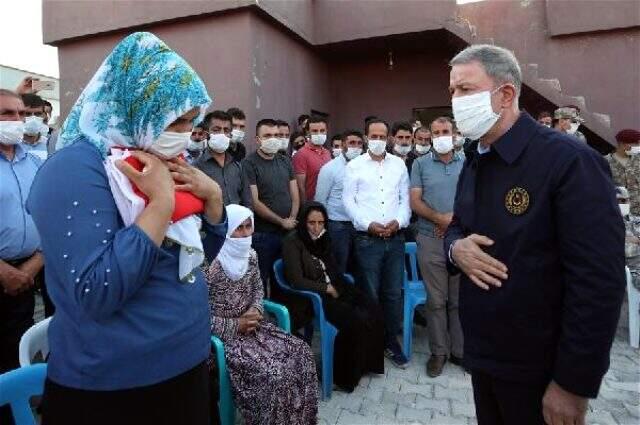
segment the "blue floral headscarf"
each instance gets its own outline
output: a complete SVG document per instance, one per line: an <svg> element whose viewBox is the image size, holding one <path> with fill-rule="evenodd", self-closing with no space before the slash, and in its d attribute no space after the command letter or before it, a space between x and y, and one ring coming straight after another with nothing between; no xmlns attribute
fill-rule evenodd
<svg viewBox="0 0 640 425"><path fill-rule="evenodd" d="M169 124L195 107L200 108L200 115L193 122L199 122L205 109L211 102L204 83L188 63L152 33L137 32L123 39L108 56L78 98L63 126L56 148L60 149L75 142L81 135L97 147L105 158L112 146L136 147L146 151Z"/></svg>

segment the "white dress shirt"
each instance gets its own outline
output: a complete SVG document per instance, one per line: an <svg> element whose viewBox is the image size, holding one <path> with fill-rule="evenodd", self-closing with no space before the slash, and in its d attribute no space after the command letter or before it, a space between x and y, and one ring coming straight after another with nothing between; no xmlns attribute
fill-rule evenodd
<svg viewBox="0 0 640 425"><path fill-rule="evenodd" d="M349 162L346 169L344 184L344 204L347 214L350 216L356 230L361 231L367 231L370 224L374 222L385 225L396 219L401 228L408 226L411 214L409 200L409 181L407 169L403 160L391 154L387 153L382 161L374 161L368 152Z"/></svg>

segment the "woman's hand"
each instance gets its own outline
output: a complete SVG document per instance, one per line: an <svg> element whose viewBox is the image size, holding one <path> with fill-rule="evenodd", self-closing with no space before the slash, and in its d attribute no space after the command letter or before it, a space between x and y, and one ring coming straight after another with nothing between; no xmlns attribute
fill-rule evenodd
<svg viewBox="0 0 640 425"><path fill-rule="evenodd" d="M205 214L210 222L214 224L219 223L222 218L223 212L223 206L222 191L219 185L202 171L188 164L182 159L175 158L169 161L168 166L171 171L171 175L178 183L175 187L176 190L190 192L205 202Z"/></svg>
<svg viewBox="0 0 640 425"><path fill-rule="evenodd" d="M255 331L259 327L259 323L262 319L262 315L254 308L251 308L241 316L238 320L239 323L238 328L238 332L242 334L246 334Z"/></svg>
<svg viewBox="0 0 640 425"><path fill-rule="evenodd" d="M115 165L126 176L149 198L149 204L154 203L163 206L169 213L169 217L173 212L175 203L174 190L174 183L168 168L163 161L151 154L140 151L132 151L131 155L140 161L143 165L142 171L138 171L129 164L121 160L117 161Z"/></svg>
<svg viewBox="0 0 640 425"><path fill-rule="evenodd" d="M338 298L339 296L339 294L333 285L329 284L327 286L326 293L330 295L334 298Z"/></svg>

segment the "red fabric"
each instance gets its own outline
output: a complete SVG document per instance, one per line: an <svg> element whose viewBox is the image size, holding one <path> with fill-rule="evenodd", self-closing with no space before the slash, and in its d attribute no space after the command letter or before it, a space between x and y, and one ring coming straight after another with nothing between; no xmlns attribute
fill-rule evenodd
<svg viewBox="0 0 640 425"><path fill-rule="evenodd" d="M204 211L204 201L189 192L175 191L175 208L171 220L175 222L190 215L200 213ZM136 157L130 156L123 160L139 171L143 170L143 165ZM144 199L146 206L149 201L147 196L139 190L137 186L132 182L131 182L134 192L139 196Z"/></svg>
<svg viewBox="0 0 640 425"><path fill-rule="evenodd" d="M306 176L305 185L305 192L306 200L313 200L315 195L318 176L319 172L323 165L331 160L331 153L325 147L316 147L309 143L308 143L296 153L292 160L295 174L304 175Z"/></svg>

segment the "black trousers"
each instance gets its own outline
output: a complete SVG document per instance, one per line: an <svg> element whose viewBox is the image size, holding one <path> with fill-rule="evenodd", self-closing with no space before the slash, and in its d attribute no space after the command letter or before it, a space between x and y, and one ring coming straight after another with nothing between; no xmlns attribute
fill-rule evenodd
<svg viewBox="0 0 640 425"><path fill-rule="evenodd" d="M0 288L0 374L19 367L18 354L18 348L20 339L26 330L34 324L33 318L35 305L35 298L33 289L21 293L15 296L8 295ZM5 425L9 425L13 424L13 417L9 406L2 406L0 409L0 424ZM18 261L7 261L11 266L17 266L26 261L26 259Z"/></svg>
<svg viewBox="0 0 640 425"><path fill-rule="evenodd" d="M158 384L130 389L113 391L90 391L71 388L59 385L48 379L46 379L42 404L42 425L175 425L179 424L200 425L211 425L210 418L209 376L206 361L184 373Z"/></svg>
<svg viewBox="0 0 640 425"><path fill-rule="evenodd" d="M542 399L547 386L547 382L531 383L526 383L506 381L499 379L476 370L472 372L472 381L478 425L545 425L542 413Z"/></svg>

